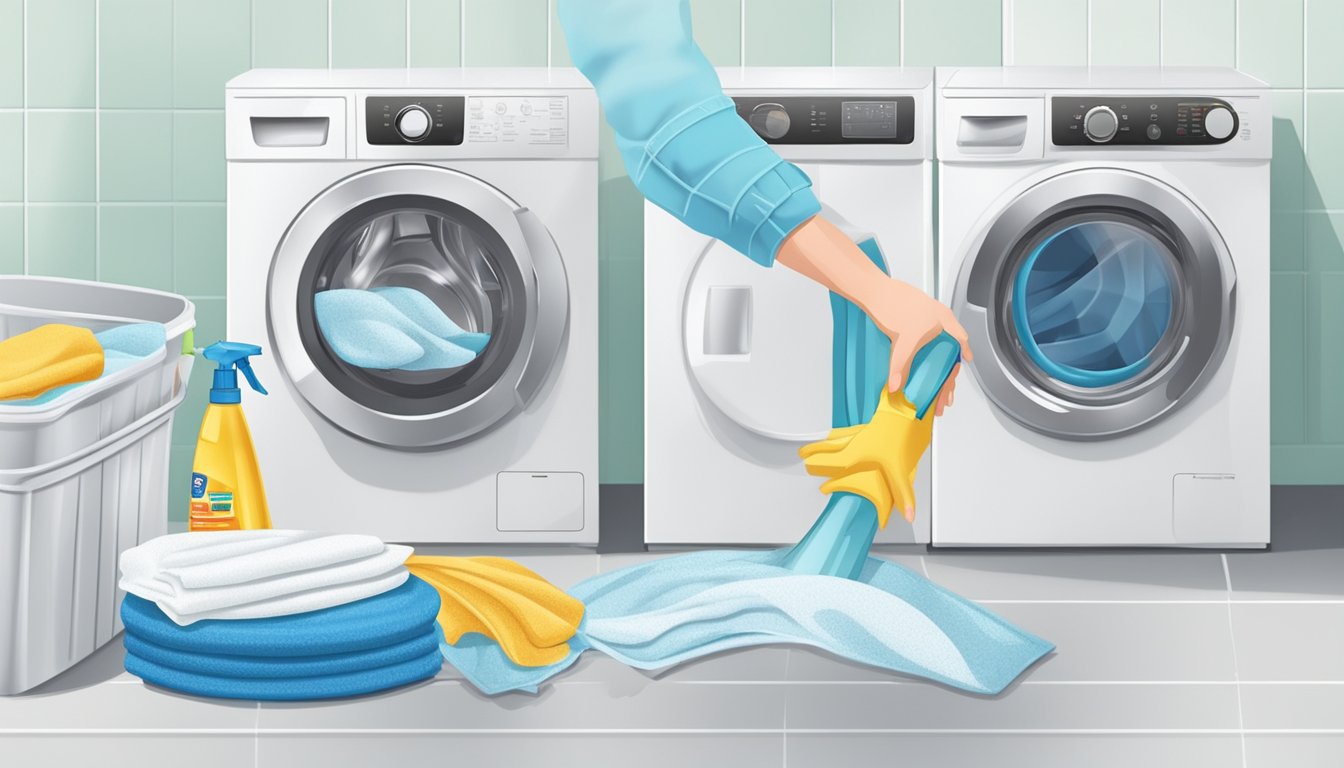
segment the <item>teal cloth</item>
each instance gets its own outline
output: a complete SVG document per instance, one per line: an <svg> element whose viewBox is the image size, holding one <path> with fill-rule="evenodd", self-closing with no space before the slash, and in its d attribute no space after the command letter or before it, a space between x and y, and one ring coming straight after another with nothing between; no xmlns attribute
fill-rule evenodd
<svg viewBox="0 0 1344 768"><path fill-rule="evenodd" d="M3 401L4 406L35 406L47 404L69 392L124 370L164 349L166 342L166 328L160 323L135 323L116 327L93 334L104 351L104 368L98 379L68 384L51 389L33 398Z"/></svg>
<svg viewBox="0 0 1344 768"><path fill-rule="evenodd" d="M724 94L714 69L693 41L689 0L559 0L557 12L573 62L595 87L630 178L646 198L694 229L715 238L764 265L772 264L779 246L796 227L822 210L807 176L798 167L780 158L737 114L733 101Z"/></svg>
<svg viewBox="0 0 1344 768"><path fill-rule="evenodd" d="M410 288L381 288L372 290L334 289L317 293L314 297L315 315L324 340L335 355L350 365L366 369L419 371L458 368L474 360L489 341L488 335L467 332L460 328L427 297Z"/></svg>
<svg viewBox="0 0 1344 768"><path fill-rule="evenodd" d="M152 662L128 651L125 661L127 671L148 683L183 693L214 698L284 701L305 701L349 697L377 692L432 678L441 669L442 657L436 652L414 659L374 668L316 677L267 679L218 677L183 671Z"/></svg>
<svg viewBox="0 0 1344 768"><path fill-rule="evenodd" d="M427 632L412 639L373 649L302 657L222 655L191 652L159 645L128 631L123 636L125 650L145 661L184 672L212 677L273 679L319 677L357 672L415 660L432 652L436 654L442 633L432 628Z"/></svg>

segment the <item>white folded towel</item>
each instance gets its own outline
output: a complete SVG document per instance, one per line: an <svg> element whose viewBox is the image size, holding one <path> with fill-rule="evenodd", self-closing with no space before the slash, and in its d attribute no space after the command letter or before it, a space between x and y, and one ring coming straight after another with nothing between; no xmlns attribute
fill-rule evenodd
<svg viewBox="0 0 1344 768"><path fill-rule="evenodd" d="M340 605L395 589L410 577L403 564L413 551L409 546L387 545L373 536L260 529L256 531L200 532L162 536L122 553L120 588L157 604L173 621L184 626L203 619L241 619L287 615Z"/></svg>

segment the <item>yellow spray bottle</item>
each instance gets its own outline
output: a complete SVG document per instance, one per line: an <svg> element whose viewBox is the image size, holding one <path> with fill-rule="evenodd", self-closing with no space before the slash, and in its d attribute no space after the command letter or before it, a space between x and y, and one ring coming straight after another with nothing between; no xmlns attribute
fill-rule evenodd
<svg viewBox="0 0 1344 768"><path fill-rule="evenodd" d="M204 350L204 358L217 363L209 402L202 421L195 452L190 494L189 529L193 531L268 529L271 524L262 481L248 427L240 405L241 397L236 374L240 370L253 390L265 395L266 391L258 381L248 359L263 352L259 346L223 341L211 345Z"/></svg>

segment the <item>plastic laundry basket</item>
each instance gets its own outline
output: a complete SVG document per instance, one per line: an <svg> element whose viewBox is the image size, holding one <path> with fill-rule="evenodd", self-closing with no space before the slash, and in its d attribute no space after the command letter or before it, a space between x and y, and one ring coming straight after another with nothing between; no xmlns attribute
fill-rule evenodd
<svg viewBox="0 0 1344 768"><path fill-rule="evenodd" d="M120 552L166 532L168 511L168 475L173 413L184 397L193 358L181 354L185 337L194 327L194 306L184 298L136 288L42 278L0 277L0 336L5 337L51 321L100 329L123 323L153 321L166 325L168 340L163 356L124 371L135 373L86 384L39 408L0 407L0 610L0 695L30 689L72 666L113 638L121 630L116 566Z"/></svg>

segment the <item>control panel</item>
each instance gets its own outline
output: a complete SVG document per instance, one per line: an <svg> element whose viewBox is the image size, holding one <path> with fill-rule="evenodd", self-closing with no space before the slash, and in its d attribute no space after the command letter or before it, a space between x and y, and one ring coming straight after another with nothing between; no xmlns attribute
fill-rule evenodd
<svg viewBox="0 0 1344 768"><path fill-rule="evenodd" d="M1236 113L1228 103L1220 99L1199 97L1160 97L1124 96L1118 97L1056 96L1051 98L1051 129L1053 143L1057 146L1136 145L1213 145L1225 143L1238 133L1239 123Z"/></svg>
<svg viewBox="0 0 1344 768"><path fill-rule="evenodd" d="M776 96L734 97L738 114L769 144L909 144L914 142L915 121L913 96L780 97Z"/></svg>
<svg viewBox="0 0 1344 768"><path fill-rule="evenodd" d="M428 145L460 145L463 140L465 98L460 96L431 97L398 96L390 97L371 96L366 98L365 110L367 139L370 144L381 145L421 144Z"/></svg>

